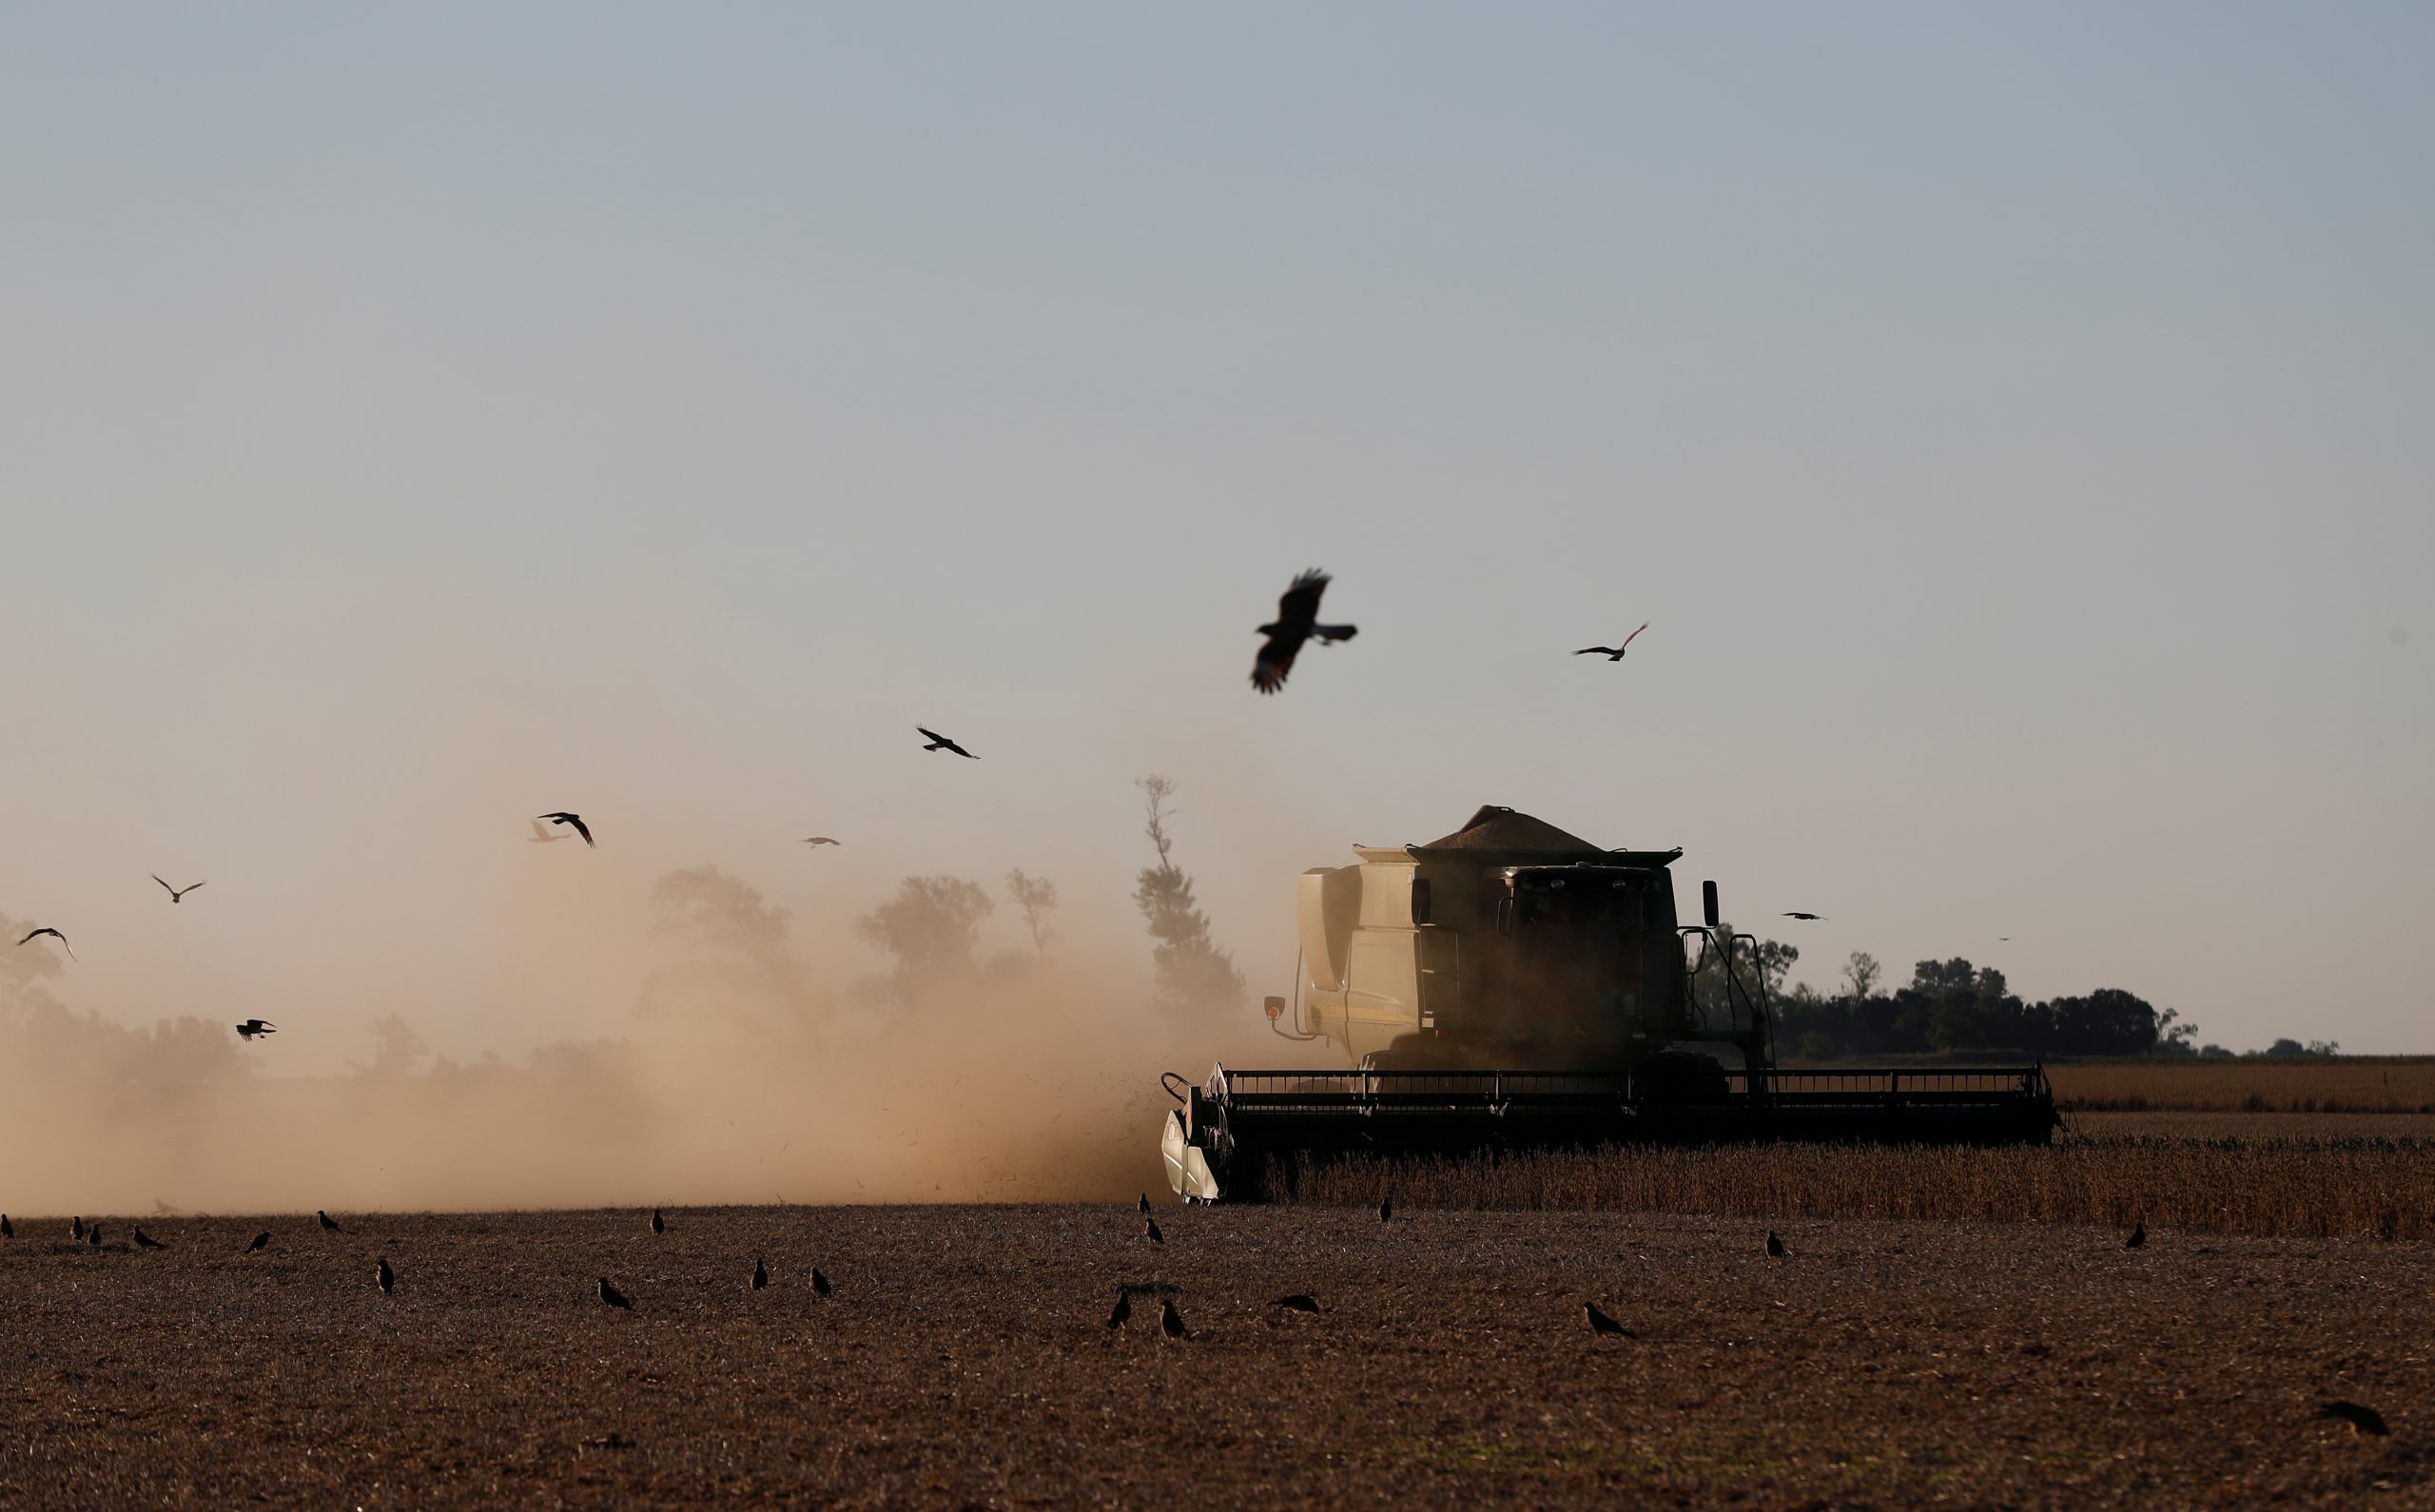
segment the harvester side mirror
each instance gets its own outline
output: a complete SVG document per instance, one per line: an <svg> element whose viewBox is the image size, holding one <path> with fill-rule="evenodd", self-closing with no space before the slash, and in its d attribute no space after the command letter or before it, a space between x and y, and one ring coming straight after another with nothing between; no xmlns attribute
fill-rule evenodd
<svg viewBox="0 0 2435 1512"><path fill-rule="evenodd" d="M1703 899L1704 921L1707 927L1714 929L1720 926L1721 919L1718 887L1713 879L1703 882Z"/></svg>
<svg viewBox="0 0 2435 1512"><path fill-rule="evenodd" d="M1267 1018L1273 1021L1280 1018L1286 1000L1281 996L1268 996L1263 998L1263 1006Z"/></svg>
<svg viewBox="0 0 2435 1512"><path fill-rule="evenodd" d="M1432 899L1432 882L1426 879L1417 879L1411 883L1411 919L1415 926L1427 925L1431 920Z"/></svg>

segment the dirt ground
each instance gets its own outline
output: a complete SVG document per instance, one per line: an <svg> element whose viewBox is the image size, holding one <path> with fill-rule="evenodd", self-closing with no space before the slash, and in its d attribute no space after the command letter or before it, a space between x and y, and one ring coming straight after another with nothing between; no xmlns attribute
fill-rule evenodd
<svg viewBox="0 0 2435 1512"><path fill-rule="evenodd" d="M636 1212L341 1216L346 1232L323 1233L310 1217L141 1220L166 1250L130 1250L127 1219L107 1218L103 1250L69 1243L66 1219L26 1217L0 1249L0 1504L578 1505L750 1499L772 1503L1237 1505L1293 1501L1753 1505L2435 1502L2435 1246L2154 1235L2143 1250L2089 1229L1828 1222L1786 1228L1790 1258L1768 1260L1760 1225L1617 1214L1416 1212L1383 1226L1368 1209L1179 1210L1161 1204L1162 1248L1128 1208L1063 1207L672 1210L662 1236ZM1103 1326L1119 1282L1170 1282L1193 1338L1165 1341L1147 1295L1123 1331ZM2334 1396L2377 1405L2393 1431L2367 1438L2315 1413ZM1593 1339L1582 1321L1586 1298L1623 1320L1634 1337ZM603 1273L633 1297L631 1316L595 1299ZM1294 1290L1316 1295L1316 1318L1267 1305ZM394 1297L374 1284L379 1255L397 1267ZM814 1263L835 1282L827 1299L806 1285ZM756 1256L773 1283L749 1289Z"/></svg>

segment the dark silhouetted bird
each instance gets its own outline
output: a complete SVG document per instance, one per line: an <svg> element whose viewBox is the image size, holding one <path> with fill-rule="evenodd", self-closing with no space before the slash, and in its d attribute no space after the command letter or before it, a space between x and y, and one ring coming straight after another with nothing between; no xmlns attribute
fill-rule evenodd
<svg viewBox="0 0 2435 1512"><path fill-rule="evenodd" d="M752 1289L765 1289L769 1284L769 1274L762 1259L757 1257L750 1283Z"/></svg>
<svg viewBox="0 0 2435 1512"><path fill-rule="evenodd" d="M1153 1210L1145 1191L1138 1197L1138 1211L1144 1216L1151 1215Z"/></svg>
<svg viewBox="0 0 2435 1512"><path fill-rule="evenodd" d="M1382 1196L1377 1211L1378 1219L1383 1223L1391 1222L1393 1218L1393 1204L1392 1195Z"/></svg>
<svg viewBox="0 0 2435 1512"><path fill-rule="evenodd" d="M2370 1407L2344 1400L2335 1400L2322 1404L2318 1415L2336 1419L2347 1423L2356 1435L2385 1436L2390 1432L2389 1427L2379 1412Z"/></svg>
<svg viewBox="0 0 2435 1512"><path fill-rule="evenodd" d="M1256 655L1251 681L1260 693L1272 694L1283 686L1302 644L1315 636L1326 644L1354 638L1357 628L1351 625L1321 625L1315 619L1323 593L1332 580L1322 570L1310 569L1295 578L1280 599L1276 620L1259 627L1256 632L1268 637Z"/></svg>
<svg viewBox="0 0 2435 1512"><path fill-rule="evenodd" d="M666 1226L661 1211L655 1208L653 1212L650 1225L652 1231L656 1234L665 1233Z"/></svg>
<svg viewBox="0 0 2435 1512"><path fill-rule="evenodd" d="M598 1293L601 1301L607 1306L630 1311L633 1310L633 1303L604 1275L598 1282Z"/></svg>
<svg viewBox="0 0 2435 1512"><path fill-rule="evenodd" d="M153 1238L142 1231L139 1226L132 1230L133 1240L139 1248L149 1249L165 1249L168 1247L163 1242Z"/></svg>
<svg viewBox="0 0 2435 1512"><path fill-rule="evenodd" d="M1314 1296L1303 1293L1295 1293L1275 1299L1272 1306L1281 1308L1316 1315L1321 1309Z"/></svg>
<svg viewBox="0 0 2435 1512"><path fill-rule="evenodd" d="M1144 1236L1154 1245L1163 1245L1163 1234L1154 1217L1144 1217Z"/></svg>
<svg viewBox="0 0 2435 1512"><path fill-rule="evenodd" d="M1788 911L1782 916L1795 921L1822 921L1824 917L1812 912L1799 911Z"/></svg>
<svg viewBox="0 0 2435 1512"><path fill-rule="evenodd" d="M85 1235L86 1228L80 1215L71 1215L71 1235L75 1240L82 1241Z"/></svg>
<svg viewBox="0 0 2435 1512"><path fill-rule="evenodd" d="M257 1018L251 1018L234 1025L241 1037L248 1041L259 1036L277 1033L277 1026L267 1021Z"/></svg>
<svg viewBox="0 0 2435 1512"><path fill-rule="evenodd" d="M15 1230L8 1215L4 1212L0 1212L0 1239L13 1239L15 1235Z"/></svg>
<svg viewBox="0 0 2435 1512"><path fill-rule="evenodd" d="M389 1261L385 1256L379 1258L376 1275L380 1290L385 1294L393 1294L396 1278L395 1272Z"/></svg>
<svg viewBox="0 0 2435 1512"><path fill-rule="evenodd" d="M257 1234L247 1248L245 1252L250 1253L258 1252L265 1249L270 1242L271 1234L267 1231L263 1231Z"/></svg>
<svg viewBox="0 0 2435 1512"><path fill-rule="evenodd" d="M1605 654L1611 662L1623 660L1628 646L1638 635L1649 627L1646 622L1626 637L1621 645L1612 648L1601 646L1578 649L1572 654Z"/></svg>
<svg viewBox="0 0 2435 1512"><path fill-rule="evenodd" d="M843 843L832 838L825 836L814 836L806 839L801 843L814 846L837 846Z"/></svg>
<svg viewBox="0 0 2435 1512"><path fill-rule="evenodd" d="M77 959L65 935L55 928L48 926L40 926L32 929L17 942L20 947L38 937L47 936L56 939L67 951L72 960Z"/></svg>
<svg viewBox="0 0 2435 1512"><path fill-rule="evenodd" d="M168 891L173 903L180 901L185 895L205 885L205 882L199 882L185 888L178 888L167 883L156 874L151 874L153 880Z"/></svg>
<svg viewBox="0 0 2435 1512"><path fill-rule="evenodd" d="M1160 1326L1163 1334L1168 1338L1189 1340L1192 1335L1172 1300L1162 1297Z"/></svg>
<svg viewBox="0 0 2435 1512"><path fill-rule="evenodd" d="M1766 1252L1770 1258L1784 1258L1789 1256L1790 1252L1776 1231L1769 1230L1766 1238Z"/></svg>
<svg viewBox="0 0 2435 1512"><path fill-rule="evenodd" d="M1132 1311L1131 1298L1128 1290L1120 1286L1114 1306L1106 1321L1106 1327L1110 1329L1120 1329L1129 1321Z"/></svg>
<svg viewBox="0 0 2435 1512"><path fill-rule="evenodd" d="M1628 1330L1617 1321L1598 1308L1594 1302L1584 1301L1586 1323L1595 1336L1631 1336Z"/></svg>
<svg viewBox="0 0 2435 1512"><path fill-rule="evenodd" d="M343 1232L341 1226L328 1215L325 1211L317 1210L317 1217L321 1228L327 1231L336 1232Z"/></svg>
<svg viewBox="0 0 2435 1512"><path fill-rule="evenodd" d="M929 742L922 747L925 751L944 749L970 759L978 759L953 740L925 727L917 727L917 730Z"/></svg>
<svg viewBox="0 0 2435 1512"><path fill-rule="evenodd" d="M588 846L594 845L594 836L579 814L562 811L539 815L538 819L561 825L571 825L584 840Z"/></svg>
<svg viewBox="0 0 2435 1512"><path fill-rule="evenodd" d="M2143 1247L2147 1241L2143 1216L2134 1222L2134 1229L2125 1241L2125 1249L2135 1249Z"/></svg>
<svg viewBox="0 0 2435 1512"><path fill-rule="evenodd" d="M95 1248L101 1247L103 1243L103 1231L99 1224L87 1226L86 1238L88 1247Z"/></svg>
<svg viewBox="0 0 2435 1512"><path fill-rule="evenodd" d="M833 1289L831 1284L821 1270L816 1266L811 1270L809 1281L810 1287L815 1295L824 1297L831 1295Z"/></svg>

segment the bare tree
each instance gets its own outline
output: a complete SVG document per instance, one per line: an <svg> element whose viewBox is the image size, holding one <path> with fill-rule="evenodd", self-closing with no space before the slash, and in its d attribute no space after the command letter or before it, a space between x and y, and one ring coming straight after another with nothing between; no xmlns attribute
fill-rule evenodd
<svg viewBox="0 0 2435 1512"><path fill-rule="evenodd" d="M1058 889L1052 881L1031 877L1018 867L1006 873L1005 885L1010 897L1022 911L1037 954L1044 957L1046 941L1054 936L1047 922L1047 917L1058 905Z"/></svg>
<svg viewBox="0 0 2435 1512"><path fill-rule="evenodd" d="M1169 780L1154 774L1136 783L1144 795L1145 831L1159 856L1159 864L1139 873L1135 899L1156 941L1154 960L1160 996L1172 1009L1215 1011L1241 1004L1247 984L1227 952L1213 944L1208 918L1198 908L1190 877L1171 863L1172 840L1166 826L1175 787Z"/></svg>
<svg viewBox="0 0 2435 1512"><path fill-rule="evenodd" d="M1864 1001L1870 998L1882 978L1881 966L1869 953L1855 951L1841 973L1852 998L1857 1001Z"/></svg>

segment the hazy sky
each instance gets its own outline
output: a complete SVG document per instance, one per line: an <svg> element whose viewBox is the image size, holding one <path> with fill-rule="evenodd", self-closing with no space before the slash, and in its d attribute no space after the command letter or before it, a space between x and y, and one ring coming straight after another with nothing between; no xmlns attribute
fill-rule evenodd
<svg viewBox="0 0 2435 1512"><path fill-rule="evenodd" d="M84 956L59 992L120 1021L280 1010L287 1065L326 1069L368 1050L360 1023L396 1010L455 1056L628 1028L644 893L669 868L714 862L797 911L807 948L869 970L846 923L906 872L1045 872L1062 885L1070 939L1137 949L1138 775L1180 784L1179 856L1260 992L1284 990L1296 871L1451 830L1481 802L1511 804L1608 844L1682 845L1739 920L1810 908L1797 977L1828 985L1844 954L1970 956L2033 997L2124 985L2241 1047L2285 1033L2428 1052L2435 749L2435 8L2399 6L1375 7L10 8L0 23L0 640L8 649L0 911L65 927ZM1306 655L1279 698L1251 692L1252 629L1313 563L1359 640ZM581 809L603 848L527 845L526 815ZM1622 666L1566 653L1655 622ZM957 734L983 761L920 753L914 723ZM146 873L211 884L172 910Z"/></svg>

